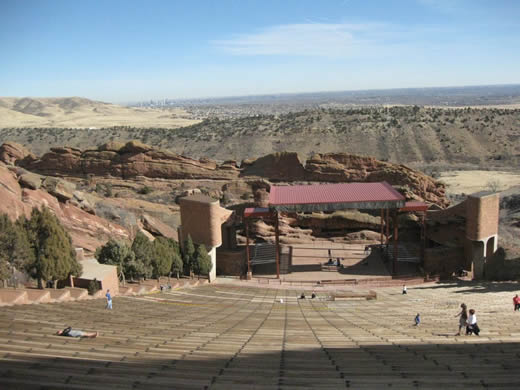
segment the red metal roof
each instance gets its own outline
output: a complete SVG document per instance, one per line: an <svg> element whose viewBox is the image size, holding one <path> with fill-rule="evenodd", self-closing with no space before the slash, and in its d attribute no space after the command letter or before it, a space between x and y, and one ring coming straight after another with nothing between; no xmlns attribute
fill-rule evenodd
<svg viewBox="0 0 520 390"><path fill-rule="evenodd" d="M248 218L252 217L255 218L268 217L272 215L271 211L267 208L246 208L244 211L244 218Z"/></svg>
<svg viewBox="0 0 520 390"><path fill-rule="evenodd" d="M386 182L377 182L375 183L349 183L327 184L284 186L272 186L270 191L269 200L270 206L285 205L313 204L336 203L380 202L404 202L405 198Z"/></svg>

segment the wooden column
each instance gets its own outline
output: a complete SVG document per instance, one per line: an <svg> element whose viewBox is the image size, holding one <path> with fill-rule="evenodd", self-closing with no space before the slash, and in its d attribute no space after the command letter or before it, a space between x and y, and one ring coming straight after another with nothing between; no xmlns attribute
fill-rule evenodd
<svg viewBox="0 0 520 390"><path fill-rule="evenodd" d="M381 232L380 242L381 246L383 245L384 241L384 209L381 209L381 216L380 220L381 226L380 230Z"/></svg>
<svg viewBox="0 0 520 390"><path fill-rule="evenodd" d="M390 229L390 217L389 213L390 213L389 209L386 209L386 222L385 220L386 228L386 243L387 245L389 241Z"/></svg>
<svg viewBox="0 0 520 390"><path fill-rule="evenodd" d="M424 263L425 252L426 240L426 222L425 224L426 218L426 211L424 211L421 216L421 223L422 221L421 230L421 262Z"/></svg>
<svg viewBox="0 0 520 390"><path fill-rule="evenodd" d="M275 213L275 246L276 260L276 264L277 278L280 279L280 256L279 235L279 214L277 210Z"/></svg>
<svg viewBox="0 0 520 390"><path fill-rule="evenodd" d="M247 277L248 279L251 274L251 261L250 257L249 238L249 221L246 217L245 219L245 223L246 239L246 254L247 268L247 272L246 279Z"/></svg>
<svg viewBox="0 0 520 390"><path fill-rule="evenodd" d="M397 275L397 270L398 248L398 211L399 210L395 209L393 217L393 228L394 226L393 242L394 246L393 251L393 269L392 271L393 275Z"/></svg>

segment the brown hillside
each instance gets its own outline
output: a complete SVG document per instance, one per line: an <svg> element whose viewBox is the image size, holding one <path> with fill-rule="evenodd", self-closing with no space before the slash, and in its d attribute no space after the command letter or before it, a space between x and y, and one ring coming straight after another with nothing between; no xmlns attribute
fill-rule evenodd
<svg viewBox="0 0 520 390"><path fill-rule="evenodd" d="M27 128L20 128L22 122L11 128L4 126L0 131L0 142L13 141L18 142L38 154L43 154L51 148L66 145L83 149L88 148L92 149L111 141L125 142L130 139L135 139L166 151L196 158L204 157L222 161L232 159L238 161L267 155L274 152L291 151L297 152L304 159L315 154L343 153L370 156L383 160L430 169L439 165L460 165L509 167L516 166L520 160L520 109L474 108L438 108L411 106L394 107L366 107L343 109L318 109L280 115L263 115L222 120L216 119L207 119L198 124L173 130L163 128L153 121L134 123L128 118L122 124L137 127L116 127L92 130L67 128L63 123L57 123L54 128L42 128L37 124ZM23 109L37 110L30 105ZM40 120L45 118L32 115Z"/></svg>

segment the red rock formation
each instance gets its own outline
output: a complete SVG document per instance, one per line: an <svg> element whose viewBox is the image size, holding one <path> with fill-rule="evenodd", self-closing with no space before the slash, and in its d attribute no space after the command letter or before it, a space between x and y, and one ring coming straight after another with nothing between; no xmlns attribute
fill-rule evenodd
<svg viewBox="0 0 520 390"><path fill-rule="evenodd" d="M309 181L342 182L376 182L385 181L394 186L399 188L407 198L425 201L443 207L448 206L449 202L445 197L445 186L431 177L402 165L398 165L380 161L370 157L342 154L318 154L307 160L305 168L306 173L305 179Z"/></svg>
<svg viewBox="0 0 520 390"><path fill-rule="evenodd" d="M21 216L29 214L31 208L22 201L22 189L17 180L15 173L11 172L4 164L0 164L0 212L7 214L12 220L16 220Z"/></svg>
<svg viewBox="0 0 520 390"><path fill-rule="evenodd" d="M162 236L173 239L173 240L178 241L178 231L170 226L162 222L161 221L146 214L144 214L141 219L141 222L146 230L154 235Z"/></svg>
<svg viewBox="0 0 520 390"><path fill-rule="evenodd" d="M125 179L140 176L145 176L151 178L180 179L232 179L238 177L239 169L231 164L227 163L221 168L215 161L204 159L196 160L152 148L146 145L134 142L130 142L117 150L106 150L111 145L104 145L98 150L91 150L83 152L74 148L53 148L38 160L20 164L28 170L48 175L63 175L78 176L93 175L102 176L109 175Z"/></svg>
<svg viewBox="0 0 520 390"><path fill-rule="evenodd" d="M298 157L297 153L291 152L284 152L280 153L275 153L264 156L252 161L246 160L242 161L242 169L241 176L256 176L268 178L271 181L299 181L304 180L305 174L304 168Z"/></svg>
<svg viewBox="0 0 520 390"><path fill-rule="evenodd" d="M6 164L10 165L14 165L17 160L22 160L26 158L35 159L36 157L31 153L23 146L17 143L8 141L0 146L0 161Z"/></svg>
<svg viewBox="0 0 520 390"><path fill-rule="evenodd" d="M443 208L448 205L445 195L444 185L430 177L405 166L379 161L374 158L340 153L318 154L308 159L304 167L295 153L275 153L253 160L244 160L240 169L234 161L226 161L222 166L211 160L205 159L196 160L153 148L136 141L130 141L125 144L113 143L105 144L97 150L82 151L70 147L54 148L38 160L22 159L27 154L8 143L4 149L10 162L18 160L18 164L32 171L49 175L59 175L82 176L91 175L102 176L109 175L125 179L143 176L150 178L179 179L205 179L232 180L261 177L271 181L346 182L367 182L386 181L395 186L409 199L422 200L435 204Z"/></svg>
<svg viewBox="0 0 520 390"><path fill-rule="evenodd" d="M98 246L102 245L110 238L129 239L129 232L123 227L91 214L71 204L59 202L57 198L51 195L42 189L34 190L27 188L22 189L17 180L16 173L11 171L4 165L0 165L0 200L0 213L6 213L13 221L23 215L29 217L33 207L39 207L46 206L56 215L69 233L75 246L84 248L88 251L93 252Z"/></svg>

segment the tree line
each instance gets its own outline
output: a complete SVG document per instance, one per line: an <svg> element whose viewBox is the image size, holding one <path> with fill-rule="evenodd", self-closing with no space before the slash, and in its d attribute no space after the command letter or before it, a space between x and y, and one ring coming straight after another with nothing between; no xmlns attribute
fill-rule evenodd
<svg viewBox="0 0 520 390"><path fill-rule="evenodd" d="M150 241L142 232L138 232L130 246L122 240L111 239L104 245L96 250L95 256L99 263L117 266L119 278L124 282L128 279L133 280L143 278L158 278L162 276L179 276L185 274L190 275L194 273L198 275L208 275L212 268L212 263L209 255L204 245L195 245L189 235L184 243L182 250L175 240L164 237L157 237L154 241Z"/></svg>
<svg viewBox="0 0 520 390"><path fill-rule="evenodd" d="M9 278L15 275L15 271L24 271L31 277L37 280L38 288L43 288L45 282L51 282L56 287L57 281L67 279L70 275L79 276L82 271L81 264L77 261L71 238L54 214L46 206L41 209L33 208L30 218L21 217L13 223L6 214L0 214L0 279L5 287Z"/></svg>
<svg viewBox="0 0 520 390"><path fill-rule="evenodd" d="M56 216L46 206L40 209L34 207L29 218L22 216L13 223L7 214L0 214L0 280L5 288L9 279L13 279L17 272L24 272L38 282L38 288L43 288L49 281L55 288L58 281L66 279L71 276L81 276L82 266L77 260L71 238ZM157 278L164 276L196 275L208 275L212 268L212 262L204 245L195 245L189 235L185 241L182 250L176 241L163 237L158 237L152 242L143 233L138 232L131 244L112 239L96 250L95 257L101 264L117 265L119 277L124 283L126 279Z"/></svg>

